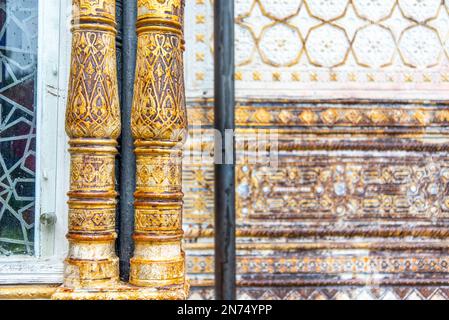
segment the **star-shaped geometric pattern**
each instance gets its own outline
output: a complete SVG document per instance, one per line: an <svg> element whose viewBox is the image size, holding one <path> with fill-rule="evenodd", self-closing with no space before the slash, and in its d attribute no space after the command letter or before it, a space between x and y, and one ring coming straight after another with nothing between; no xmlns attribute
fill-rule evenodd
<svg viewBox="0 0 449 320"><path fill-rule="evenodd" d="M0 7L0 255L33 254L35 207L36 136L36 106L35 91L37 64L37 43L38 21L37 16L38 2L33 0L0 0Z"/></svg>
<svg viewBox="0 0 449 320"><path fill-rule="evenodd" d="M236 84L238 97L309 96L328 98L353 96L364 97L368 94L373 97L396 98L398 90L412 98L423 99L423 92L435 99L445 99L449 86L449 2L439 0L277 0L235 0L235 34ZM189 2L191 16L187 16L186 30L187 38L187 61L188 90L197 95L211 94L213 81L213 19L212 0L202 0Z"/></svg>

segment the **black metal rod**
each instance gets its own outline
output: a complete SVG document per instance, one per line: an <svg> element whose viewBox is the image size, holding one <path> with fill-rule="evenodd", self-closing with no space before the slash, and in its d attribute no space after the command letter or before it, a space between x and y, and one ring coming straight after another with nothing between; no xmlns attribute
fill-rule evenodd
<svg viewBox="0 0 449 320"><path fill-rule="evenodd" d="M120 213L119 248L120 270L120 276L123 281L127 281L129 277L130 260L134 249L132 237L134 226L134 202L135 178L136 168L132 133L131 130L131 111L133 96L134 77L136 64L137 36L136 33L137 5L135 0L124 0L123 3L122 23L123 27L122 32L122 85L121 106L122 126L121 149L120 196Z"/></svg>
<svg viewBox="0 0 449 320"><path fill-rule="evenodd" d="M214 35L215 87L215 130L220 133L221 137L216 137L215 146L216 161L215 166L215 292L217 300L236 300L236 270L235 207L235 119L234 48L234 1L226 0L215 0L214 5Z"/></svg>

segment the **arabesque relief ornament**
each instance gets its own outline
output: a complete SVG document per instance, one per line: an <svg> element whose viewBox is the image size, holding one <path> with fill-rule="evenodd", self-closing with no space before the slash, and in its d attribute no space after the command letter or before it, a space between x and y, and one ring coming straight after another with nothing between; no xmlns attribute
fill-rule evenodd
<svg viewBox="0 0 449 320"><path fill-rule="evenodd" d="M185 255L181 245L183 196L181 184L181 168L182 148L187 132L183 69L183 54L184 48L182 24L184 3L180 0L160 1L138 1L139 14L137 23L138 41L138 53L132 121L132 128L135 139L137 159L137 185L135 207L135 252L131 264L130 284L119 283L119 272L118 259L115 254L116 224L115 157L117 153L117 139L120 134L120 114L117 82L115 0L73 0L73 39L69 94L66 118L66 131L70 139L71 167L69 202L69 252L65 264L64 285L52 296L56 299L187 299L188 289L185 276Z"/></svg>
<svg viewBox="0 0 449 320"><path fill-rule="evenodd" d="M185 276L185 256L181 242L183 236L182 221L183 196L182 189L182 149L187 133L187 117L185 105L185 92L183 70L183 57L184 45L182 24L183 18L184 1L178 0L156 1L138 0L138 20L137 24L138 42L137 63L132 116L132 130L135 141L137 168L137 186L135 196L135 251L131 263L130 283L134 285L172 291L181 299L187 297L187 284Z"/></svg>
<svg viewBox="0 0 449 320"><path fill-rule="evenodd" d="M70 139L71 169L69 199L69 231L67 237L69 241L69 252L65 261L64 284L53 296L54 299L72 299L97 291L117 286L119 282L119 272L118 259L115 253L115 222L117 195L115 188L115 157L117 153L117 139L120 134L120 116L116 61L116 37L115 0L74 0L73 5L71 70L66 118L66 132Z"/></svg>

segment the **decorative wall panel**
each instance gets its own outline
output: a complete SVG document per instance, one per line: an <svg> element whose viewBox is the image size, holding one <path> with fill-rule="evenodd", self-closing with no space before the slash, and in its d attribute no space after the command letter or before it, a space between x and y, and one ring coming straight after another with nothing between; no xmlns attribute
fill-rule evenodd
<svg viewBox="0 0 449 320"><path fill-rule="evenodd" d="M448 77L449 65L449 7L447 1L384 0L380 1L337 0L329 1L302 0L236 0L236 69L237 103L236 110L237 140L237 246L238 298L246 299L448 299L449 217L449 135ZM187 62L188 114L191 135L187 144L183 180L185 195L185 217L187 268L193 287L191 299L213 299L214 248L213 203L213 121L212 0L198 0L187 3ZM259 150L267 150L271 163L255 156ZM276 139L260 144L260 137L269 134ZM277 156L270 159L273 150Z"/></svg>
<svg viewBox="0 0 449 320"><path fill-rule="evenodd" d="M318 288L314 287L300 288L293 288L268 288L265 292L255 288L242 288L237 291L237 299L242 300L336 300L449 300L449 287L417 287L371 288L349 287L345 288L339 287ZM214 299L214 294L212 289L197 289L192 290L191 299L193 300Z"/></svg>
<svg viewBox="0 0 449 320"><path fill-rule="evenodd" d="M341 299L345 298L396 299L433 299L446 297L443 286L447 285L449 192L446 187L449 178L447 120L431 114L443 114L448 110L445 106L412 104L406 105L367 103L274 104L267 102L248 102L240 102L237 108L238 136L237 191L238 279L240 298L305 299ZM201 122L205 127L193 131L187 147L189 163L185 166L184 175L187 266L194 289L192 298L208 298L207 288L213 284L213 194L212 133L209 128L213 115L207 103L192 103L188 111L192 126ZM276 143L279 152L276 165L259 162L248 154L260 133L265 131L270 122L277 126L279 138ZM334 124L326 125L323 119L330 119L333 114ZM394 111L404 115L398 118L393 116ZM427 119L423 123L415 119Z"/></svg>
<svg viewBox="0 0 449 320"><path fill-rule="evenodd" d="M0 256L21 254L32 255L34 251L35 188L36 152L36 101L35 96L37 61L38 1L32 0L1 0L0 5Z"/></svg>
<svg viewBox="0 0 449 320"><path fill-rule="evenodd" d="M439 0L345 0L325 1L303 0L236 0L236 85L240 97L266 97L279 99L279 89L283 98L305 97L310 98L385 98L443 99L448 97L449 81L449 3ZM189 79L189 95L199 96L203 94L210 95L213 89L212 38L213 22L211 0L201 0L188 3L188 11L187 38L191 45L187 47L188 61Z"/></svg>

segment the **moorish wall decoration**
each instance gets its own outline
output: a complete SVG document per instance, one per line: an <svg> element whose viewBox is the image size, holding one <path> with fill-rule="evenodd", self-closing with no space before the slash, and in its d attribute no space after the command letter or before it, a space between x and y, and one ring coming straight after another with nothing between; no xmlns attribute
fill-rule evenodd
<svg viewBox="0 0 449 320"><path fill-rule="evenodd" d="M182 222L183 197L181 179L182 148L187 134L187 115L185 104L183 56L184 46L183 34L184 0L153 1L145 0L136 0L138 9L137 28L138 41L137 64L131 126L135 140L137 165L137 189L135 195L135 212L134 255L132 259L129 283L120 282L118 258L115 253L117 193L115 189L115 159L121 126L118 92L116 51L116 0L73 0L72 58L68 101L66 115L66 131L70 139L71 169L69 200L69 252L65 261L64 282L52 297L53 299L108 300L148 300L187 299L189 287L185 275L185 256L181 241L183 237Z"/></svg>
<svg viewBox="0 0 449 320"><path fill-rule="evenodd" d="M245 97L278 99L280 90L283 97L293 98L390 98L441 99L446 98L449 85L449 1L433 0L420 1L398 0L348 0L326 1L302 0L236 0L236 86L239 96ZM213 25L211 0L200 0L187 7L189 26L186 37L188 42L192 44L188 52L187 70L196 70L188 74L188 93L193 96L206 92L209 96L212 91L213 67Z"/></svg>
<svg viewBox="0 0 449 320"><path fill-rule="evenodd" d="M35 94L37 70L37 39L38 9L37 2L22 0L13 2L2 0L0 4L0 47L0 163L0 256L23 255L34 255L35 211L36 140L36 121L37 111Z"/></svg>
<svg viewBox="0 0 449 320"><path fill-rule="evenodd" d="M188 286L185 275L185 255L181 241L183 237L182 222L183 199L182 186L182 149L187 133L187 115L185 101L183 53L184 49L183 30L184 0L155 1L139 0L137 29L138 41L136 76L131 124L135 143L136 160L135 229L134 237L135 245L134 255L131 260L130 281L132 285L159 289L163 298L164 291L167 297L171 296L181 299L187 298Z"/></svg>
<svg viewBox="0 0 449 320"><path fill-rule="evenodd" d="M118 258L115 253L115 241L116 237L115 222L117 195L115 188L115 157L117 153L117 139L121 131L116 60L116 16L115 0L102 1L84 0L74 0L73 5L72 31L73 35L70 80L66 116L66 130L69 140L71 158L69 202L69 231L67 236L69 243L69 252L65 262L64 283L52 298L57 299L90 299L99 297L100 289L112 288L119 283L119 269Z"/></svg>
<svg viewBox="0 0 449 320"><path fill-rule="evenodd" d="M237 102L236 111L238 152L237 175L237 241L238 297L244 299L449 299L449 289L447 285L449 240L448 139L449 109L446 102L448 90L449 2L439 0L372 0L368 1L348 0L236 0L236 72ZM191 135L186 146L189 154L207 156L184 167L185 217L187 268L192 284L192 298L213 299L213 193L212 130L213 123L212 0L198 0L187 3L186 14L188 112ZM253 159L247 151L260 135L276 129L279 156L275 166Z"/></svg>

